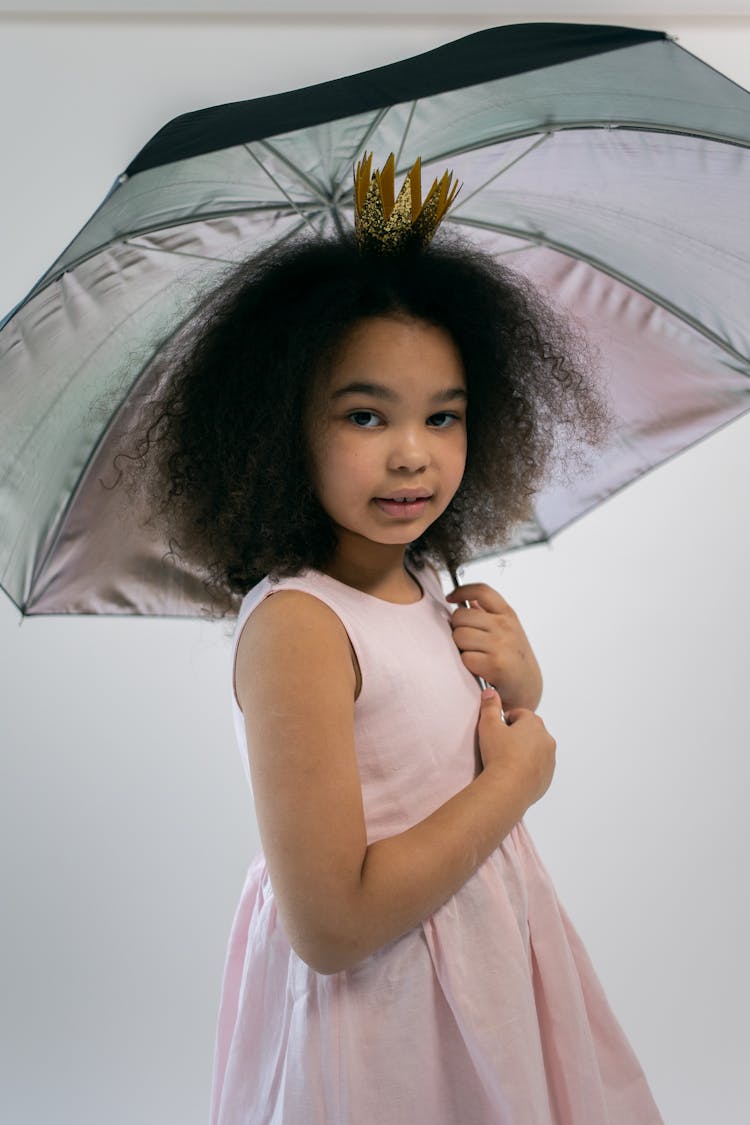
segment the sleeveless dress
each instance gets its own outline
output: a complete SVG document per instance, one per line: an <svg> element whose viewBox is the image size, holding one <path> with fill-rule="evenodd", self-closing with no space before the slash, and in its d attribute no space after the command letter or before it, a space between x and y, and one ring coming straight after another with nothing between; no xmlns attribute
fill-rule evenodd
<svg viewBox="0 0 750 1125"><path fill-rule="evenodd" d="M251 863L231 928L217 1022L209 1125L664 1125L641 1067L611 1009L591 963L521 820L467 882L429 918L350 969L328 975L316 973L292 950L278 921L273 890L262 853ZM363 685L354 705L356 749L369 843L412 827L470 783L482 769L477 734L481 686L463 664L450 627L451 604L446 602L437 575L427 567L411 571L422 590L422 599L411 604L395 604L354 589L314 569L272 584L266 577L245 596L238 616L233 649L252 610L279 589L301 589L323 600L342 620L359 663ZM231 692L236 734L248 782L250 778L243 716Z"/></svg>

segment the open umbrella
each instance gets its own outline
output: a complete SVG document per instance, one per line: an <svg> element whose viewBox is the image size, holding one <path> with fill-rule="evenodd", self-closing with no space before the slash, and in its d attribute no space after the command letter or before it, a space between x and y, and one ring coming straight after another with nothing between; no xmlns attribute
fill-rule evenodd
<svg viewBox="0 0 750 1125"><path fill-rule="evenodd" d="M176 118L156 134L118 179L94 215L21 303L0 323L0 583L23 613L196 614L207 599L202 582L186 565L163 560L168 547L140 528L143 512L113 483L112 461L121 433L135 422L138 400L158 379L160 349L188 318L198 298L220 279L227 265L304 227L325 234L352 225L352 165L367 147L379 164L391 150L402 175L419 154L426 183L450 166L464 187L446 219L528 276L581 322L601 351L603 375L620 424L584 479L550 486L538 495L533 521L521 528L510 548L543 541L643 474L735 418L750 406L749 357L750 236L746 201L750 193L750 94L659 32L609 26L534 23L493 28L404 61L290 93L210 108Z"/></svg>

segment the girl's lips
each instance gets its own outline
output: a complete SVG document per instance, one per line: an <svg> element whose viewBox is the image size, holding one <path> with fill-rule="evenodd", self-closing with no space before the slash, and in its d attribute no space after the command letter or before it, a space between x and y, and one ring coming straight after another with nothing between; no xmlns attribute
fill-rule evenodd
<svg viewBox="0 0 750 1125"><path fill-rule="evenodd" d="M390 515L400 519L407 519L414 518L423 512L427 501L431 497L425 497L412 502L394 501L379 498L375 498L375 502L380 509Z"/></svg>

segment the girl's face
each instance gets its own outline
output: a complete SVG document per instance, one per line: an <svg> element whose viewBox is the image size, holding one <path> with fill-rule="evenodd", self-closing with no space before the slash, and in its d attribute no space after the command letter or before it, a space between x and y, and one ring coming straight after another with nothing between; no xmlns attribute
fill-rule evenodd
<svg viewBox="0 0 750 1125"><path fill-rule="evenodd" d="M460 353L446 330L420 320L381 316L361 320L345 335L329 372L329 381L317 390L317 424L310 440L314 487L319 500L335 524L339 540L338 554L372 565L387 566L402 557L405 545L417 539L445 510L460 485L466 462L466 383ZM376 501L404 489L421 489L430 497L412 510L399 508L400 517L380 507Z"/></svg>

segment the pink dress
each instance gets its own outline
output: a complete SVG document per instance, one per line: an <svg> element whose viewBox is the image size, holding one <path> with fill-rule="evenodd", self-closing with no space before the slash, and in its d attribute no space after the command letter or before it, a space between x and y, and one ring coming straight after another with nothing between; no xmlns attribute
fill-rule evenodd
<svg viewBox="0 0 750 1125"><path fill-rule="evenodd" d="M290 947L278 919L272 887L262 853L251 863L232 925L218 1017L210 1111L210 1125L664 1125L640 1065L610 1007L587 954L521 820L468 881L432 915L349 970L329 975L316 974ZM235 647L245 621L262 599L279 589L300 589L315 595L335 611L345 626L361 667L362 691L354 706L356 747L369 843L415 825L473 780L481 768L476 731L480 704L479 682L463 665L450 628L451 607L431 570L413 571L424 593L419 602L400 606L359 591L313 569L273 585L265 578L244 597L235 631ZM233 696L235 727L246 774L250 782L243 717Z"/></svg>

